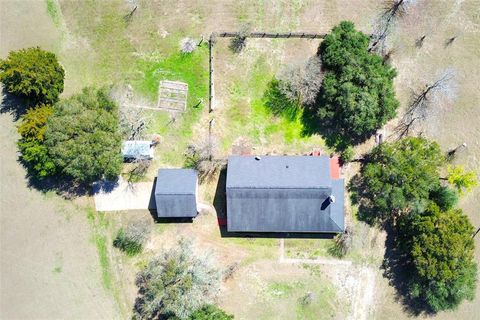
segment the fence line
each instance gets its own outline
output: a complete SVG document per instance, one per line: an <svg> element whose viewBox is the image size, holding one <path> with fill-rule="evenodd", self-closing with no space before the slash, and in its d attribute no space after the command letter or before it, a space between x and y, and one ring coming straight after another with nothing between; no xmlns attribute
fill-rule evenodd
<svg viewBox="0 0 480 320"><path fill-rule="evenodd" d="M325 34L312 33L302 32L276 33L260 32L251 32L245 37L250 38L297 38L314 39L318 39L323 38L327 35ZM218 37L222 37L226 38L239 36L241 34L238 32L221 32L215 35Z"/></svg>

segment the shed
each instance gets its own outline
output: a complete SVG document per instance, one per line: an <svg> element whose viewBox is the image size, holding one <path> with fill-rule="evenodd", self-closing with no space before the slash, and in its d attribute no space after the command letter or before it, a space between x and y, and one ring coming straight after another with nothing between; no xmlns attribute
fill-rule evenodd
<svg viewBox="0 0 480 320"><path fill-rule="evenodd" d="M154 149L151 141L128 141L124 141L122 147L122 154L125 160L132 160L144 159L149 160L153 158L154 154Z"/></svg>
<svg viewBox="0 0 480 320"><path fill-rule="evenodd" d="M228 162L227 181L226 185L227 201L227 230L233 232L281 232L304 233L339 233L344 231L344 183L343 179L332 178L331 169L332 162L329 157L323 156L230 156Z"/></svg>
<svg viewBox="0 0 480 320"><path fill-rule="evenodd" d="M160 218L194 218L197 214L197 205L198 183L197 172L192 169L159 169L155 189L155 196L157 215Z"/></svg>

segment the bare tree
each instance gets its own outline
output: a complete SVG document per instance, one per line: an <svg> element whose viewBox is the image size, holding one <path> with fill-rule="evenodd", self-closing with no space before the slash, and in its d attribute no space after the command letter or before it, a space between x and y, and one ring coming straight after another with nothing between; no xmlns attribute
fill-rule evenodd
<svg viewBox="0 0 480 320"><path fill-rule="evenodd" d="M320 58L317 55L308 59L305 63L299 64L295 64L281 70L277 76L277 79L281 82L279 87L282 93L292 102L298 102L303 105L308 105L314 102L320 90L323 78L322 66Z"/></svg>
<svg viewBox="0 0 480 320"><path fill-rule="evenodd" d="M386 40L397 20L406 14L407 8L410 1L408 0L388 0L384 2L384 9L381 15L377 20L375 28L371 38L369 51L374 51L379 53L383 55L386 49Z"/></svg>
<svg viewBox="0 0 480 320"><path fill-rule="evenodd" d="M185 154L186 159L185 164L186 167L192 168L198 171L199 177L200 182L208 181L210 179L217 173L221 171L226 165L226 160L217 156L217 144L211 135L208 139L201 139L198 143L189 145Z"/></svg>
<svg viewBox="0 0 480 320"><path fill-rule="evenodd" d="M426 84L422 90L417 93L413 93L412 101L408 107L406 112L395 129L395 130L399 139L409 135L414 130L415 126L419 121L423 121L426 117L432 101L434 101L434 96L446 88L453 77L451 73L447 72L439 79L429 84Z"/></svg>

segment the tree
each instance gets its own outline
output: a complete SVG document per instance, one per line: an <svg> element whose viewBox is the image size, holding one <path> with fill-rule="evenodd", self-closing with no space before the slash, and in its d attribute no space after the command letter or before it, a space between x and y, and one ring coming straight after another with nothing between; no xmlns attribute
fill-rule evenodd
<svg viewBox="0 0 480 320"><path fill-rule="evenodd" d="M412 271L408 285L411 297L423 302L434 312L456 308L464 299L472 300L475 294L477 271L477 266L474 260L474 243L472 237L474 229L468 219L460 209L443 211L435 204L431 204L423 214L411 216L400 225L400 229L406 240L403 242L405 251L410 258L410 264Z"/></svg>
<svg viewBox="0 0 480 320"><path fill-rule="evenodd" d="M151 229L150 225L147 221L143 221L133 221L128 224L126 228L120 228L118 232L116 237L113 242L113 246L125 252L128 256L133 256L139 253L143 250L143 247L149 236Z"/></svg>
<svg viewBox="0 0 480 320"><path fill-rule="evenodd" d="M7 91L15 95L22 96L34 100L35 103L45 103L50 104L56 102L64 87L64 69L58 62L56 55L50 52L44 51L37 47L10 52L6 60L0 60L0 80L4 85Z"/></svg>
<svg viewBox="0 0 480 320"><path fill-rule="evenodd" d="M161 317L169 318L174 317L185 319L191 316L193 312L201 308L206 304L211 304L219 291L221 273L213 266L209 256L198 256L193 253L192 243L182 238L176 246L153 259L137 276L136 283L139 289L139 296L135 304L134 317L140 319L155 319Z"/></svg>
<svg viewBox="0 0 480 320"><path fill-rule="evenodd" d="M323 78L323 75L320 57L316 56L307 60L305 63L292 65L285 68L280 71L277 77L279 81L279 89L291 102L303 105L309 105L315 102L319 92Z"/></svg>
<svg viewBox="0 0 480 320"><path fill-rule="evenodd" d="M21 138L18 143L18 146L22 155L22 160L30 166L39 177L45 177L53 174L56 170L55 164L48 154L48 150L44 143L47 119L53 114L53 107L49 105L41 105L30 109L21 117L22 121L18 128Z"/></svg>
<svg viewBox="0 0 480 320"><path fill-rule="evenodd" d="M383 63L382 58L368 52L368 36L356 30L353 23L345 21L334 27L331 33L327 35L320 45L318 52L326 71L320 93L320 99L317 105L319 121L325 126L329 127L336 137L333 141L338 145L342 145L354 143L361 141L395 116L399 103L396 99L393 84L393 80L396 75L396 70Z"/></svg>
<svg viewBox="0 0 480 320"><path fill-rule="evenodd" d="M441 210L446 211L451 209L455 207L458 202L458 193L457 191L446 186L439 186L438 188L431 191L430 194L430 199L433 201L439 206Z"/></svg>
<svg viewBox="0 0 480 320"><path fill-rule="evenodd" d="M477 185L477 178L474 172L466 172L462 166L449 166L447 170L448 172L448 182L456 188L461 195L466 191L469 192Z"/></svg>
<svg viewBox="0 0 480 320"><path fill-rule="evenodd" d="M429 201L430 192L439 188L440 183L438 170L445 160L438 144L422 138L412 137L402 139L393 143L383 143L374 148L365 158L360 171L360 175L355 176L352 180L349 187L352 192L352 199L354 203L360 204L360 215L370 223L387 221L408 213L413 209L421 211Z"/></svg>
<svg viewBox="0 0 480 320"><path fill-rule="evenodd" d="M206 305L204 306L200 309L192 313L190 317L187 319L192 320L232 320L234 319L233 315L228 314L224 311L220 309L217 306L209 304L211 305Z"/></svg>
<svg viewBox="0 0 480 320"><path fill-rule="evenodd" d="M119 132L118 107L110 98L105 89L98 90L91 88L85 88L82 92L56 104L54 114L47 120L47 129L45 133L45 144L51 158L61 173L81 183L90 183L102 178L115 179L120 172L123 159L121 155L121 136Z"/></svg>

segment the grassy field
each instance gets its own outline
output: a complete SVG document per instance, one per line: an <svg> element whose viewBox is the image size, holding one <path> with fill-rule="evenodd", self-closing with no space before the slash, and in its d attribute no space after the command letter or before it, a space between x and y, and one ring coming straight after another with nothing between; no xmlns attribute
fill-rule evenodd
<svg viewBox="0 0 480 320"><path fill-rule="evenodd" d="M204 45L190 55L180 54L179 42L184 36L207 39L212 31L235 30L244 23L250 23L255 30L328 32L332 26L344 19L353 20L362 31L369 33L382 8L378 1L313 1L179 1L174 4L162 1L138 1L138 9L129 21L124 18L133 8L128 0L95 1L47 0L33 2L36 9L30 13L27 6L16 6L16 1L6 1L11 11L2 10L1 55L5 56L9 50L38 44L57 53L66 72L64 97L77 92L84 86L131 85L141 102L156 104L159 80L165 79L185 81L189 86L187 112L173 121L168 113L152 110L149 132L163 136L149 178L158 167L183 166L185 150L190 143L205 139L208 121L215 116L214 136L218 141L220 155L228 155L234 142L242 136L255 147L255 153L302 154L320 146L327 152L322 137L305 135L300 113L276 117L268 107L267 88L280 67L296 61L305 60L316 52L319 40L248 40L246 49L238 55L229 52L227 39L219 39L215 46L215 112L210 115L206 109L208 93L208 50ZM111 247L112 236L133 215L150 216L145 212L102 215L89 211L87 226L91 235L91 245L97 252L98 287L112 296L102 298L102 307L115 303L123 316L130 311L137 291L133 283L135 273L155 253L173 243L179 235L194 236L199 244L214 251L223 267L239 262L240 268L233 278L226 282L219 304L240 319L318 319L318 315L327 319L344 319L347 315L339 305L347 302L327 269L314 273L300 266L278 265L278 239L221 238L214 215L201 216L191 225L157 225L145 253L135 258L126 257ZM470 146L455 160L480 174L480 153L479 75L472 71L480 68L479 54L480 6L477 0L457 1L440 0L436 1L414 1L415 5L394 28L388 44L394 49L392 61L398 72L395 85L403 108L408 104L412 90L420 88L448 70L455 75L451 89L430 113L423 129L425 134L438 140L445 151L465 141ZM383 256L383 234L360 225L354 238L354 250L346 258L358 265L373 266L378 272L374 319L406 319L410 316L396 300L394 289L380 275L379 265ZM296 258L330 257L331 240L313 239L286 239L285 247L287 257ZM49 255L48 277L69 274L74 257L59 249ZM475 319L480 311L480 286L475 301L462 304L456 312L438 314L435 319ZM460 204L476 225L480 225L479 187L473 193L463 198ZM39 198L32 196L33 203L52 205L78 224L77 212L68 205L58 205L56 195ZM203 200L211 202L216 184L212 183L201 187ZM306 306L300 301L310 291L315 298ZM427 35L422 49L415 47L415 39ZM57 307L41 300L45 314ZM480 238L476 238L476 258L480 262ZM452 36L458 37L450 47L445 46L445 41ZM355 150L359 154L369 149L368 143ZM106 318L114 318L114 311L106 312ZM69 292L58 283L59 292ZM60 300L60 304L71 306L68 301ZM14 225L20 226L27 223L23 220ZM13 136L6 131L5 140ZM8 12L23 18L15 19ZM393 125L386 126L389 134Z"/></svg>

